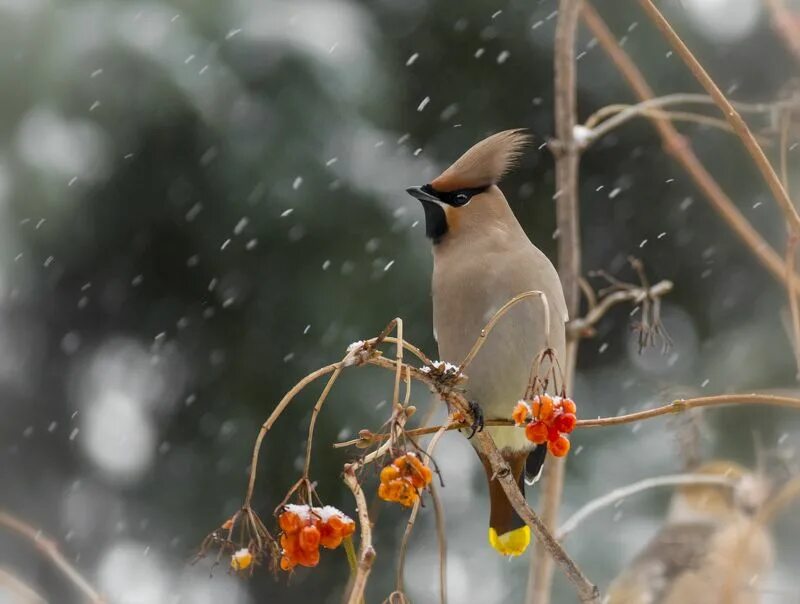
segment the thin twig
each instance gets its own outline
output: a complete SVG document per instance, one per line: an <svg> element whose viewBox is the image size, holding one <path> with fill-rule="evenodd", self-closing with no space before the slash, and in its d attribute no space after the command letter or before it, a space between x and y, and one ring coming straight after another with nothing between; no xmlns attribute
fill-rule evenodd
<svg viewBox="0 0 800 604"><path fill-rule="evenodd" d="M568 316L577 317L580 305L581 249L578 191L578 173L581 149L575 138L575 128L577 124L577 69L575 55L577 27L582 0L559 0L554 45L554 111L556 140L551 146L554 152L556 184L556 218L558 234L558 271L564 292ZM549 604L553 572L552 549L542 540L538 540L533 549L530 559L526 604ZM551 459L545 468L540 506L544 526L551 530L555 529L563 487L565 467L563 459ZM562 362L565 392L571 386L577 355L578 340L569 340L567 344L566 357Z"/></svg>
<svg viewBox="0 0 800 604"><path fill-rule="evenodd" d="M706 199L755 257L781 284L785 282L786 268L783 259L762 237L738 209L695 154L689 141L684 137L666 120L653 117L652 122L662 140L665 151L681 165L704 195ZM640 71L630 57L620 45L603 20L588 0L583 0L581 15L585 23L638 98L643 101L654 98L655 94ZM800 294L800 282L795 281Z"/></svg>
<svg viewBox="0 0 800 604"><path fill-rule="evenodd" d="M612 118L607 119L591 130L590 134L582 141L582 148L586 149L602 137L636 117L644 117L664 119L674 122L689 122L716 128L731 133L736 133L728 122L722 119L696 113L683 111L665 111L645 106L645 103L630 106L612 106L616 107L626 107ZM768 139L759 136L760 143L767 143Z"/></svg>
<svg viewBox="0 0 800 604"><path fill-rule="evenodd" d="M447 604L447 545L444 510L438 491L438 487L433 481L429 487L434 510L434 514L437 534L437 540L439 551L439 570L440 602L443 604Z"/></svg>
<svg viewBox="0 0 800 604"><path fill-rule="evenodd" d="M694 93L672 93L665 95L644 100L634 105L622 104L607 105L599 109L589 116L584 123L585 128L593 128L609 116L618 114L622 112L630 112L635 114L639 109L652 108L661 108L674 105L699 104L706 105L715 105L714 101L709 95ZM789 106L798 106L797 100L780 100L771 102L751 103L736 101L730 101L740 113L753 113L772 114L777 110ZM628 115L627 120L634 115Z"/></svg>
<svg viewBox="0 0 800 604"><path fill-rule="evenodd" d="M793 233L800 236L800 217L768 159L744 120L725 96L662 14L651 0L638 0L644 11L666 38L672 47L683 60L700 84L714 100L743 143L773 194Z"/></svg>
<svg viewBox="0 0 800 604"><path fill-rule="evenodd" d="M60 552L55 542L43 536L41 531L6 511L0 510L0 525L24 538L32 544L34 548L53 563L69 581L73 583L76 587L85 597L87 602L94 604L101 604L105 601L94 588L83 576Z"/></svg>
<svg viewBox="0 0 800 604"><path fill-rule="evenodd" d="M408 519L401 543L396 574L396 591L404 594L404 571L406 554L409 541L421 503L421 497L415 501ZM446 604L446 544L444 540L444 533L441 526L443 521L443 511L439 510L436 514L437 518L437 529L440 551L440 599L442 604ZM449 424L445 424L440 427L431 440L426 450L426 458L425 465L430 467L433 454L440 439L449 429ZM434 486L431 482L431 492Z"/></svg>
<svg viewBox="0 0 800 604"><path fill-rule="evenodd" d="M717 395L687 399L680 399L668 404L653 409L612 417L582 420L577 421L576 428L603 427L621 425L670 414L680 413L689 409L742 404L767 405L779 406L800 409L800 399L792 397L775 395L752 393L754 394L739 394Z"/></svg>
<svg viewBox="0 0 800 604"><path fill-rule="evenodd" d="M376 555L372 542L372 528L368 511L368 507L365 496L357 479L354 464L347 464L344 470L344 481L353 494L356 504L359 521L360 531L359 557L356 572L352 580L348 596L345 600L347 604L361 604L369 575Z"/></svg>
<svg viewBox="0 0 800 604"><path fill-rule="evenodd" d="M663 297L673 289L673 282L664 280L648 288L640 287L616 291L601 298L599 302L587 312L585 316L571 321L567 324L567 332L569 337L574 338L584 337L591 332L591 328L599 322L612 307L624 302L631 302L637 304L646 299Z"/></svg>
<svg viewBox="0 0 800 604"><path fill-rule="evenodd" d="M786 407L800 410L800 398L759 393L725 394L686 399L679 399L652 409L618 416L589 419L579 419L576 423L575 429L623 425L662 416L681 413L690 409L735 405L760 405ZM416 438L436 433L443 426L431 426L405 431L408 437ZM492 419L485 422L486 426L514 427L516 423L511 419ZM363 439L355 439L334 444L336 448L365 444ZM447 430L458 430L471 427L469 422L448 424ZM389 438L389 434L372 434L368 442L378 442ZM381 365L385 360L372 363ZM415 379L420 379L415 375Z"/></svg>
<svg viewBox="0 0 800 604"><path fill-rule="evenodd" d="M731 479L723 476L714 476L699 474L675 474L649 478L615 489L604 495L592 500L573 513L561 526L556 534L557 540L562 541L580 524L596 512L618 501L647 490L664 486L687 485L713 485L734 486L736 482Z"/></svg>
<svg viewBox="0 0 800 604"><path fill-rule="evenodd" d="M340 363L329 378L317 402L314 407L309 424L305 460L303 473L303 477L308 479L309 477L314 431L317 418L320 411L333 385L343 370L343 365Z"/></svg>
<svg viewBox="0 0 800 604"><path fill-rule="evenodd" d="M464 359L459 365L457 373L462 373L469 365L478 353L484 344L488 336L498 321L514 306L521 301L528 298L536 296L541 300L544 311L545 339L545 347L549 347L550 343L550 316L549 305L546 294L538 290L534 290L519 294L504 304L492 317L480 333L472 347Z"/></svg>
<svg viewBox="0 0 800 604"><path fill-rule="evenodd" d="M244 502L243 507L249 507L251 503L257 472L258 457L263 439L274 423L296 395L301 391L309 384L320 377L336 371L340 368L340 363L334 363L321 368L308 375L301 380L288 392L287 392L262 426L256 439L252 456L248 486Z"/></svg>

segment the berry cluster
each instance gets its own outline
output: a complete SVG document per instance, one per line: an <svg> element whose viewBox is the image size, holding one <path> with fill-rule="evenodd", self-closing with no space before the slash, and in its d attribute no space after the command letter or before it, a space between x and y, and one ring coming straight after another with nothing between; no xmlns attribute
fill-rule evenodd
<svg viewBox="0 0 800 604"><path fill-rule="evenodd" d="M432 480L432 471L420 461L415 453L407 453L397 458L393 462L382 469L380 476L380 484L378 492L379 497L386 501L399 503L406 507L411 507L419 498L419 491L427 486Z"/></svg>
<svg viewBox="0 0 800 604"><path fill-rule="evenodd" d="M344 538L349 537L355 531L355 522L339 510L332 506L314 507L290 504L285 506L279 517L279 524L282 531L280 542L282 549L281 568L287 572L297 566L313 567L318 564L320 555L319 550L320 545L328 549L333 549L339 546Z"/></svg>
<svg viewBox="0 0 800 604"><path fill-rule="evenodd" d="M525 426L526 438L537 445L546 443L550 453L557 457L564 457L570 449L570 442L565 435L572 432L577 422L575 402L570 399L542 394L534 397L530 402L520 400L516 405L512 414L512 418L517 426Z"/></svg>

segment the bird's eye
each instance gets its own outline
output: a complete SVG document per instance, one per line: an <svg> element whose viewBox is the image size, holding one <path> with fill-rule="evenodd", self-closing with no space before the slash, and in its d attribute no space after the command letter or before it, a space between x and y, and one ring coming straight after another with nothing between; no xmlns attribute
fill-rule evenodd
<svg viewBox="0 0 800 604"><path fill-rule="evenodd" d="M457 194L455 199L458 204L461 205L465 204L469 201L469 197L467 194L463 193L458 193L460 194Z"/></svg>

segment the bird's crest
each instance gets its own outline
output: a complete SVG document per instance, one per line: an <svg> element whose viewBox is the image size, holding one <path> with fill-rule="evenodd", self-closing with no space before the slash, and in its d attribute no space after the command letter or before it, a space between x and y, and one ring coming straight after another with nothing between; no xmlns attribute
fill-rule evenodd
<svg viewBox="0 0 800 604"><path fill-rule="evenodd" d="M522 129L513 129L497 133L479 142L473 146L439 176L431 182L431 186L438 192L447 192L462 189L483 187L495 184L515 165L522 152L523 147L530 142L531 137Z"/></svg>

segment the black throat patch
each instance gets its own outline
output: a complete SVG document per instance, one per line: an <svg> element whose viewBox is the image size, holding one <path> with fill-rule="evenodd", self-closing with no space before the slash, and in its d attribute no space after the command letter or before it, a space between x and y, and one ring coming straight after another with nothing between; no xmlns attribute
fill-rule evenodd
<svg viewBox="0 0 800 604"><path fill-rule="evenodd" d="M433 244L438 244L441 240L448 230L448 226L444 209L438 204L434 202L425 200L421 202L424 210L425 216L426 236L432 240Z"/></svg>
<svg viewBox="0 0 800 604"><path fill-rule="evenodd" d="M431 239L434 245L439 243L449 229L444 209L441 204L445 204L455 208L468 204L473 196L488 190L488 186L464 189L454 191L442 192L436 191L429 183L422 187L423 191L439 200L440 204L430 200L420 199L425 213L426 227L426 236Z"/></svg>

